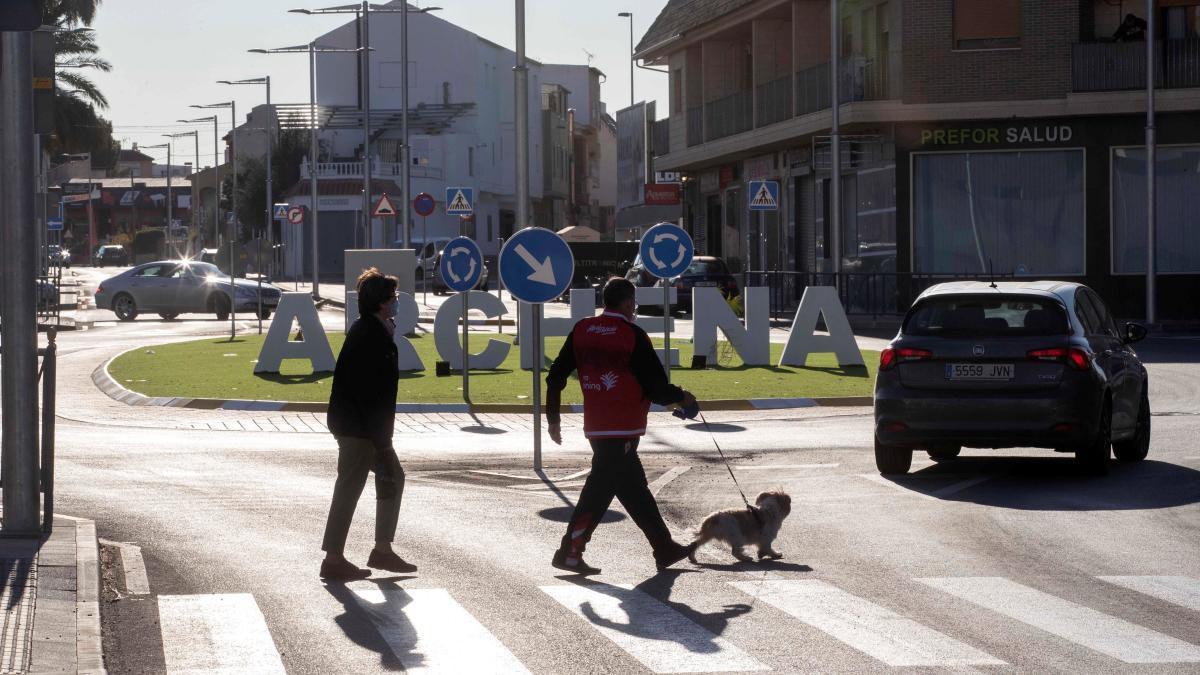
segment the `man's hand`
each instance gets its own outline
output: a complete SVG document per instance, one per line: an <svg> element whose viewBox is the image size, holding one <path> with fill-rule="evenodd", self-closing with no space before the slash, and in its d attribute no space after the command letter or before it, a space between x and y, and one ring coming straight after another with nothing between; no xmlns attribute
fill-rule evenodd
<svg viewBox="0 0 1200 675"><path fill-rule="evenodd" d="M697 401L695 397L690 391L684 390L684 394L683 398L680 402L679 405L686 408L696 405Z"/></svg>
<svg viewBox="0 0 1200 675"><path fill-rule="evenodd" d="M562 444L561 428L560 423L548 423L548 434L550 438L555 444L560 445Z"/></svg>
<svg viewBox="0 0 1200 675"><path fill-rule="evenodd" d="M674 410L672 414L681 419L694 419L699 413L699 406L698 402L692 393L685 390L683 398L677 403L678 407Z"/></svg>

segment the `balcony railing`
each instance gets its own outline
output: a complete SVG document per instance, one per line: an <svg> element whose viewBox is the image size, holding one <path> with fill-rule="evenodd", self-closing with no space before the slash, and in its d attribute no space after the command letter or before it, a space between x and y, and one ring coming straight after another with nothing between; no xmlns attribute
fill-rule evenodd
<svg viewBox="0 0 1200 675"><path fill-rule="evenodd" d="M687 146L692 147L704 143L703 130L703 106L696 106L687 109Z"/></svg>
<svg viewBox="0 0 1200 675"><path fill-rule="evenodd" d="M831 94L830 77L830 63L824 63L806 69L796 74L797 105L796 110L796 115L803 115L819 111L830 107Z"/></svg>
<svg viewBox="0 0 1200 675"><path fill-rule="evenodd" d="M654 123L652 143L654 157L668 154L670 150L670 118L665 118Z"/></svg>
<svg viewBox="0 0 1200 675"><path fill-rule="evenodd" d="M1109 91L1141 89L1146 86L1146 46L1144 42L1122 43L1078 43L1073 46L1072 59L1072 77L1073 91L1080 92ZM1162 88L1187 88L1200 87L1200 39L1160 41L1157 46L1155 85Z"/></svg>
<svg viewBox="0 0 1200 675"><path fill-rule="evenodd" d="M713 140L750 130L753 126L753 97L751 91L742 91L705 104L707 140Z"/></svg>
<svg viewBox="0 0 1200 675"><path fill-rule="evenodd" d="M319 178L361 178L363 174L363 162L359 161L349 162L316 162L316 173ZM402 176L403 163L393 162L383 162L377 159L372 162L371 168L372 176L378 178L398 178ZM442 168L423 165L413 165L410 171L410 176L437 179L443 179L443 172ZM305 160L301 167L301 179L307 179L311 178L309 161Z"/></svg>
<svg viewBox="0 0 1200 675"><path fill-rule="evenodd" d="M757 88L757 126L765 126L788 119L792 116L792 77L785 76L763 84Z"/></svg>

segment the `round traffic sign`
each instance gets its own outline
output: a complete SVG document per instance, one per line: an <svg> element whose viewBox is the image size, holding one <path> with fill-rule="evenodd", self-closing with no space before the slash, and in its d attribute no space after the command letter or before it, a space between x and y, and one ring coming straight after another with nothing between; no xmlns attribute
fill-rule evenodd
<svg viewBox="0 0 1200 675"><path fill-rule="evenodd" d="M648 230L642 237L640 248L641 259L645 269L655 277L667 279L677 276L690 266L694 253L694 247L691 237L684 229L673 223L659 223Z"/></svg>
<svg viewBox="0 0 1200 675"><path fill-rule="evenodd" d="M427 217L433 214L436 209L436 200L430 194L422 192L415 197L413 201L413 207L415 212L422 217Z"/></svg>
<svg viewBox="0 0 1200 675"><path fill-rule="evenodd" d="M574 273L574 258L570 247L558 234L545 228L529 227L516 233L506 242L499 259L499 273L502 281L513 297L528 303L541 304L561 296L570 286Z"/></svg>
<svg viewBox="0 0 1200 675"><path fill-rule="evenodd" d="M304 207L300 206L293 206L288 209L286 216L289 223L295 225L303 224L304 218Z"/></svg>
<svg viewBox="0 0 1200 675"><path fill-rule="evenodd" d="M455 292L467 292L474 288L478 282L482 273L484 263L482 253L478 245L471 238L459 237L448 242L442 251L439 269L439 273L443 281L449 289Z"/></svg>

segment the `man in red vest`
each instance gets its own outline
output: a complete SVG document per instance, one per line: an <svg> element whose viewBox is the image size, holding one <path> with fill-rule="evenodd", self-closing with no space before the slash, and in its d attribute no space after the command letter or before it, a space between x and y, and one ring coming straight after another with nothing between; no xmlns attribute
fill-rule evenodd
<svg viewBox="0 0 1200 675"><path fill-rule="evenodd" d="M633 322L636 309L634 285L623 278L611 278L603 288L604 313L578 322L552 365L547 380L546 414L549 424L548 434L554 442L561 445L560 395L572 371L578 370L584 401L584 431L593 449L592 467L558 550L552 558L553 567L585 575L598 574L600 570L583 562L582 553L615 495L648 539L658 568L663 569L687 557L691 550L673 540L649 488L636 448L646 430L649 404L697 407L695 396L670 383L647 334Z"/></svg>

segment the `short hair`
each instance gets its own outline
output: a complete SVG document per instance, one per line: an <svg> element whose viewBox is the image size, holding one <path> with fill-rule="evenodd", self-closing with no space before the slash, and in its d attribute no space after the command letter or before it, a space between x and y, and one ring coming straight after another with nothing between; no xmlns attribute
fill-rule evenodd
<svg viewBox="0 0 1200 675"><path fill-rule="evenodd" d="M633 283L623 278L613 276L605 284L602 293L604 305L606 309L615 309L628 300L634 298L636 294Z"/></svg>
<svg viewBox="0 0 1200 675"><path fill-rule="evenodd" d="M399 284L398 278L391 276L385 276L377 267L371 267L364 270L357 280L356 289L358 294L357 299L360 316L372 315L379 311L380 307L385 303L393 301Z"/></svg>

